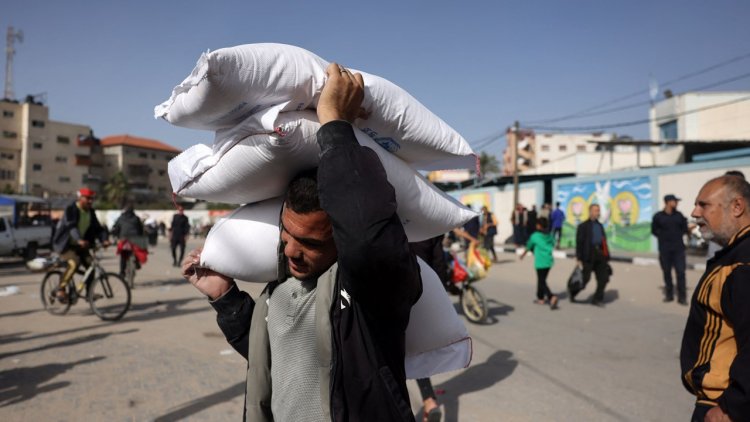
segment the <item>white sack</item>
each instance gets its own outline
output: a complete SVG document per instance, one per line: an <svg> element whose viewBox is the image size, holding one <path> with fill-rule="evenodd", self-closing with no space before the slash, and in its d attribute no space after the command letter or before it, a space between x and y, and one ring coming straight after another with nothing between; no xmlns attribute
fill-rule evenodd
<svg viewBox="0 0 750 422"><path fill-rule="evenodd" d="M433 269L419 257L417 258L421 271L423 290L420 298L411 310L409 324L406 329L405 340L406 357L405 362L406 376L410 379L426 378L438 374L468 367L472 357L472 342L467 329L458 315L440 279Z"/></svg>
<svg viewBox="0 0 750 422"><path fill-rule="evenodd" d="M298 171L317 166L319 150L315 135L320 125L313 111L281 113L276 122L277 132L246 137L252 130L241 130L239 126L225 133L228 147L212 153L207 146L199 145L192 147L169 162L168 169L173 188L179 196L226 203L251 203L285 194L287 185ZM397 211L410 242L421 241L446 232L465 223L477 214L435 187L419 173L395 156L378 147L373 140L355 128L355 134L359 143L372 149L378 156L385 169L388 180L394 188L398 206Z"/></svg>
<svg viewBox="0 0 750 422"><path fill-rule="evenodd" d="M418 258L423 286L422 295L411 311L405 339L405 369L408 378L417 379L467 367L472 358L472 343L467 330L457 313L438 276L424 261ZM278 227L282 198L275 198L263 202L241 207L217 223L208 234L201 256L201 265L239 280L259 282L267 282L277 279L277 253L280 235Z"/></svg>
<svg viewBox="0 0 750 422"><path fill-rule="evenodd" d="M270 115L258 124L268 123L274 119L274 113L315 108L326 77L325 70L329 63L309 51L294 46L268 43L240 45L202 54L192 72L181 84L174 88L169 99L154 108L155 117L161 117L175 125L197 129L216 130L232 128L250 116L262 112ZM383 147L419 169L432 170L451 168L476 168L476 158L466 140L404 90L383 78L361 72L365 83L365 97L362 105L370 115L366 120L358 120L354 123ZM271 126L264 125L257 129L274 130Z"/></svg>
<svg viewBox="0 0 750 422"><path fill-rule="evenodd" d="M227 216L219 220L209 232L205 241L201 255L200 265L211 269L238 280L254 282L269 282L277 279L277 250L279 242L279 221L283 198L273 198L265 201L240 207Z"/></svg>

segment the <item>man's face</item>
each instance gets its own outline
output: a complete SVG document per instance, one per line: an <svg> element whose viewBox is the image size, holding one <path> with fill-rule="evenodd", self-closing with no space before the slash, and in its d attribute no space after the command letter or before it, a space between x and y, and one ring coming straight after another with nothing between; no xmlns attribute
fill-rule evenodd
<svg viewBox="0 0 750 422"><path fill-rule="evenodd" d="M300 280L308 280L315 279L328 269L337 260L337 250L333 239L331 222L327 214L323 211L317 211L303 214L297 213L285 206L283 210L281 219L282 225L281 240L284 246L284 252L291 275Z"/></svg>
<svg viewBox="0 0 750 422"><path fill-rule="evenodd" d="M665 202L665 208L668 210L672 211L676 209L678 204L676 200L670 200Z"/></svg>
<svg viewBox="0 0 750 422"><path fill-rule="evenodd" d="M598 219L600 215L600 209L599 205L592 205L589 210L590 219L593 220L598 220Z"/></svg>
<svg viewBox="0 0 750 422"><path fill-rule="evenodd" d="M731 217L729 211L729 202L723 184L716 182L710 182L702 187L695 201L695 207L690 216L695 218L703 239L712 240L724 246L733 235L734 229L731 223Z"/></svg>
<svg viewBox="0 0 750 422"><path fill-rule="evenodd" d="M78 201L80 205L81 209L86 210L90 209L94 199L88 196L80 196Z"/></svg>

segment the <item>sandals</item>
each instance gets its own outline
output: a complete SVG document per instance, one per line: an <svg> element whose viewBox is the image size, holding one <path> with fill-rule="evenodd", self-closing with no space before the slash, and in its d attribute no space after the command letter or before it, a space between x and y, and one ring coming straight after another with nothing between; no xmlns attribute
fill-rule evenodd
<svg viewBox="0 0 750 422"><path fill-rule="evenodd" d="M556 295L552 295L550 299L550 306L551 310L555 310L558 309L558 305L559 299Z"/></svg>
<svg viewBox="0 0 750 422"><path fill-rule="evenodd" d="M57 288L54 295L57 300L57 301L63 304L67 304L68 298L65 288Z"/></svg>

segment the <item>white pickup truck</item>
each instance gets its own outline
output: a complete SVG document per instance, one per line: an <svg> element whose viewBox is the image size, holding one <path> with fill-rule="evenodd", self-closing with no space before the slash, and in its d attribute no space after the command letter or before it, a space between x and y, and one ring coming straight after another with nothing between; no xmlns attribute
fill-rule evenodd
<svg viewBox="0 0 750 422"><path fill-rule="evenodd" d="M46 200L30 196L12 195L0 195L0 256L21 256L28 260L36 257L38 248L47 246L51 243L52 227L49 211L49 205Z"/></svg>

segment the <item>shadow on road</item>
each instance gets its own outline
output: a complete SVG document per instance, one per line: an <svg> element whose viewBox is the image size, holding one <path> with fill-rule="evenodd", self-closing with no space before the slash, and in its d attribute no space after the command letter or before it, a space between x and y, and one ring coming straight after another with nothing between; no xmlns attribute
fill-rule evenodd
<svg viewBox="0 0 750 422"><path fill-rule="evenodd" d="M67 387L71 383L67 381L59 382L43 385L58 376L72 369L77 365L91 363L105 359L105 357L95 357L64 364L59 363L53 364L48 364L32 367L13 368L0 372L0 407L5 407L31 399L40 394Z"/></svg>
<svg viewBox="0 0 750 422"><path fill-rule="evenodd" d="M240 382L228 388L206 396L184 403L168 413L156 418L154 422L168 422L182 420L207 408L224 402L229 401L235 397L244 395L245 389L245 382Z"/></svg>
<svg viewBox="0 0 750 422"><path fill-rule="evenodd" d="M173 317L196 313L212 311L212 308L208 305L196 308L184 308L185 305L195 301L206 303L206 299L202 297L191 297L191 298L168 300L158 300L147 303L140 303L131 305L129 312L125 316L122 321L127 322L132 322L149 321L164 318Z"/></svg>
<svg viewBox="0 0 750 422"><path fill-rule="evenodd" d="M499 322L499 317L506 316L515 309L514 307L504 303L499 302L494 299L487 299L486 302L487 302L488 314L486 321L479 325L491 325L495 324ZM460 302L458 303L454 303L454 307L456 311L459 315L464 316L462 308Z"/></svg>
<svg viewBox="0 0 750 422"><path fill-rule="evenodd" d="M190 284L186 280L181 278L177 278L158 280L154 280L139 282L136 277L135 285L136 289L143 288L154 288L168 286L178 286Z"/></svg>
<svg viewBox="0 0 750 422"><path fill-rule="evenodd" d="M445 411L444 422L454 422L458 421L459 407L459 396L487 389L511 375L518 365L518 361L512 358L512 352L500 350L494 353L483 363L476 365L470 367L455 377L434 387L437 390L444 390L444 393L437 398L443 404Z"/></svg>
<svg viewBox="0 0 750 422"><path fill-rule="evenodd" d="M0 314L0 318L6 317L21 316L30 314L43 311L41 310L43 309L34 309L30 310L18 311Z"/></svg>
<svg viewBox="0 0 750 422"><path fill-rule="evenodd" d="M23 354L37 352L55 348L72 346L93 341L101 340L110 336L111 335L127 334L139 331L139 329L129 329L124 331L93 334L86 336L70 339L33 348L0 354L0 359Z"/></svg>
<svg viewBox="0 0 750 422"><path fill-rule="evenodd" d="M605 291L603 301L602 303L606 305L614 302L619 299L619 291L616 289L609 289ZM571 303L580 304L590 304L593 298L593 293L586 298L582 298L580 294L575 299L570 301ZM566 292L565 296L567 297L568 295ZM560 296L560 300L564 297Z"/></svg>

